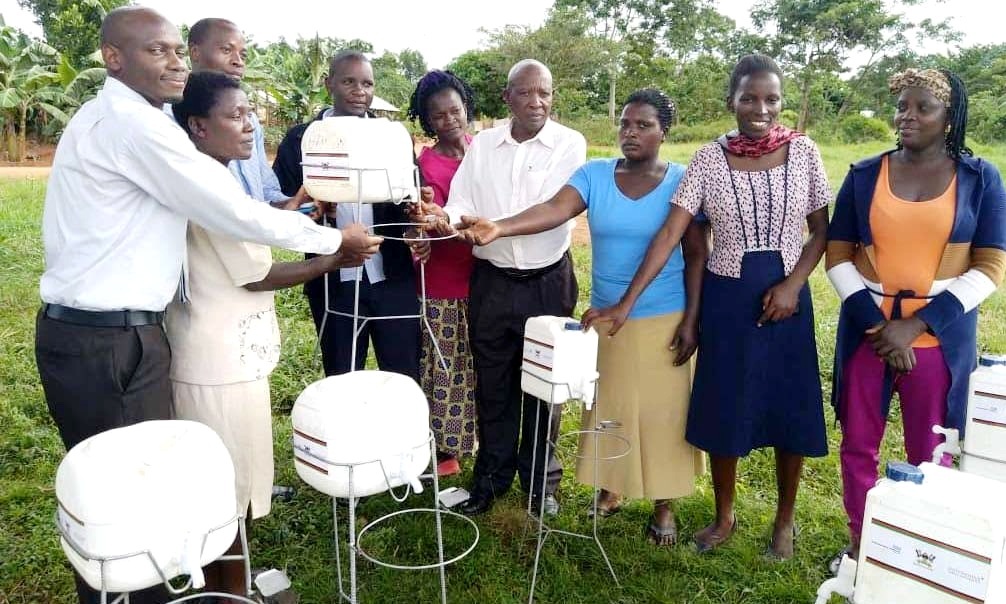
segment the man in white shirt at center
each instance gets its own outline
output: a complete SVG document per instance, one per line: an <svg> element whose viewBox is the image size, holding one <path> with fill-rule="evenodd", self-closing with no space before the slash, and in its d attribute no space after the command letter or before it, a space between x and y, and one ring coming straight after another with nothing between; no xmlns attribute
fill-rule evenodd
<svg viewBox="0 0 1006 604"><path fill-rule="evenodd" d="M554 456L544 457L546 437L557 430L560 413L555 415L552 427L547 425L548 405L521 393L521 363L525 320L540 315L571 316L577 300L578 289L569 252L573 220L559 227L539 234L501 239L472 251L477 260L471 280L469 331L477 378L476 403L478 412L479 444L470 499L459 507L460 512L471 515L487 512L496 498L508 490L516 473L524 490L533 494L532 509L554 515L559 510L555 495L563 469ZM549 119L552 100L552 75L546 66L536 60L522 60L511 68L503 96L512 116L509 124L483 131L475 137L452 182L449 198L442 212L430 203L423 210L446 216L452 224L459 224L462 216L505 218L552 198L586 159L586 141L581 134ZM532 450L537 440L536 467L532 469ZM545 492L541 493L543 472L547 473Z"/></svg>

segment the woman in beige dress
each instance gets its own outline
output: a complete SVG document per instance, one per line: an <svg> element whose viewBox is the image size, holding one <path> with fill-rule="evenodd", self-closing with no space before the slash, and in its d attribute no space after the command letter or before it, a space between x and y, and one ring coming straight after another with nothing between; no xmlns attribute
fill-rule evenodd
<svg viewBox="0 0 1006 604"><path fill-rule="evenodd" d="M187 269L178 300L169 306L166 327L172 350L171 377L177 418L206 423L220 435L234 461L238 511L250 519L269 514L274 470L270 395L268 377L280 357L279 331L274 306L273 290L297 285L341 267L358 265L364 258L339 253L298 262L272 263L270 247L235 240L209 232L190 222L187 234ZM254 142L249 102L238 81L222 73L206 71L190 75L182 101L172 106L176 119L199 150L226 165L231 160L249 158ZM243 564L218 562L206 567L207 590L244 593ZM229 553L240 553L240 543L236 540ZM370 254L376 250L381 238L373 238ZM295 196L293 205L305 200ZM362 231L360 224L350 228Z"/></svg>

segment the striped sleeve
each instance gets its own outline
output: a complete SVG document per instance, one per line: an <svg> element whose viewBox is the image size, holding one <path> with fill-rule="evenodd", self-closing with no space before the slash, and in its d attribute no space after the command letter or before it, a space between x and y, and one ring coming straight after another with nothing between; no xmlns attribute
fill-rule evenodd
<svg viewBox="0 0 1006 604"><path fill-rule="evenodd" d="M884 316L867 287L863 276L856 267L854 260L857 249L861 243L858 236L857 219L854 198L854 186L853 171L850 169L838 194L834 211L828 232L825 264L828 277L842 301L842 310L854 323L861 332L884 321Z"/></svg>
<svg viewBox="0 0 1006 604"><path fill-rule="evenodd" d="M1006 193L998 170L987 162L981 161L981 178L982 196L977 213L975 233L971 243L969 269L951 282L946 289L915 315L926 322L930 330L938 336L948 326L961 316L973 310L997 289L1006 274Z"/></svg>

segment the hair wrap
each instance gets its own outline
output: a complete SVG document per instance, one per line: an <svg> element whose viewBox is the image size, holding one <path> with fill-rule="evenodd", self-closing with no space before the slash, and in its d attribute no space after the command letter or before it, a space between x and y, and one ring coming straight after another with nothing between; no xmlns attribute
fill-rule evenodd
<svg viewBox="0 0 1006 604"><path fill-rule="evenodd" d="M909 68L903 72L896 74L889 79L889 89L892 94L900 94L905 88L915 87L927 90L946 105L950 106L952 93L950 83L946 75L937 69L919 69Z"/></svg>

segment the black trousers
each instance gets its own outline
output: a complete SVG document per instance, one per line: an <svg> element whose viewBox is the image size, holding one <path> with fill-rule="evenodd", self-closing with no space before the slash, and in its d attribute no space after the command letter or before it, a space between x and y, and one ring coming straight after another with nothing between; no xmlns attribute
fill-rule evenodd
<svg viewBox="0 0 1006 604"><path fill-rule="evenodd" d="M364 324L357 340L356 369L364 369L366 361L369 341L373 341L375 355L380 369L406 375L419 382L420 327L418 318L411 319L373 320ZM365 271L360 286L359 312L363 317L418 315L419 309L415 280L412 276L387 279L375 284L370 284ZM323 364L326 376L350 372L353 330L353 319L329 313L320 341ZM347 313L353 313L355 281L341 282L337 271L329 275L329 306L334 310ZM319 278L304 285L316 327L320 332L325 313L324 280Z"/></svg>
<svg viewBox="0 0 1006 604"><path fill-rule="evenodd" d="M474 490L499 496L508 490L516 473L524 490L534 493L540 492L543 472L547 472L546 492L554 493L561 479L562 467L553 454L545 459L545 442L549 434L557 436L561 412L554 413L552 425L548 425L548 404L522 393L520 385L525 322L530 317L542 315L570 316L576 306L578 288L568 252L551 270L532 277L520 278L511 277L485 260L477 262L470 281L470 337L477 380L476 401L478 415L479 445L474 472ZM532 468L532 448L537 441L537 467ZM538 433L534 432L537 417Z"/></svg>
<svg viewBox="0 0 1006 604"><path fill-rule="evenodd" d="M109 429L155 419L171 419L174 414L169 374L171 354L163 328L158 325L131 327L94 327L75 325L47 318L40 312L37 318L35 347L37 365L48 407L67 450L89 437ZM132 604L161 603L170 599L162 586L130 594ZM80 577L75 575L79 602L84 603L100 603L99 593L91 589Z"/></svg>

